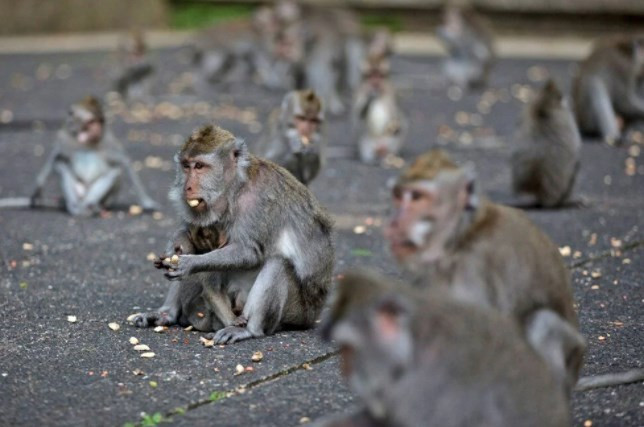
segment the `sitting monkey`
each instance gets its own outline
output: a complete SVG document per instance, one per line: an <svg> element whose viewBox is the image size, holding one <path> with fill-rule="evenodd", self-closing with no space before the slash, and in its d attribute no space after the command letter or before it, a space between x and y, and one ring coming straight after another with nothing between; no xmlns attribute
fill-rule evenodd
<svg viewBox="0 0 644 427"><path fill-rule="evenodd" d="M282 102L280 109L273 112L269 118L268 132L258 145L257 154L275 162L289 171L304 185L308 185L317 175L324 161L325 140L322 130L324 119L323 105L319 97L311 90L303 90L288 92Z"/></svg>
<svg viewBox="0 0 644 427"><path fill-rule="evenodd" d="M280 166L249 153L245 142L220 127L206 126L192 134L175 157L177 175L170 195L184 224L169 245L169 251L157 261L157 266L166 270L165 276L175 281L196 280L197 274L210 273L223 275L221 280L204 280L196 286L201 286L203 298L211 311L225 326L214 334L215 343L223 344L271 334L280 329L311 327L319 315L331 285L334 257L331 220L306 187ZM190 317L192 313L181 313L187 299L182 286L173 284L163 306L157 311L136 315L133 320L136 326L171 325ZM175 248L194 248L194 238L189 236L191 227L216 229L198 251L182 249L178 254ZM239 317L232 314L233 298L241 309Z"/></svg>
<svg viewBox="0 0 644 427"><path fill-rule="evenodd" d="M98 213L118 191L120 178L123 173L127 174L142 207L146 210L157 210L160 206L148 196L124 149L107 128L102 108L98 100L93 97L89 97L71 106L65 125L58 133L56 142L43 168L37 176L35 188L31 194L31 206L36 205L43 187L47 182L50 174L54 171L59 175L66 209L70 214L85 216Z"/></svg>

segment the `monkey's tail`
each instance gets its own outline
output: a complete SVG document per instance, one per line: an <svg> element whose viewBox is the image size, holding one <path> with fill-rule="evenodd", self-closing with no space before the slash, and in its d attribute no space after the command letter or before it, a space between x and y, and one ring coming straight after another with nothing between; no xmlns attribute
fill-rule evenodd
<svg viewBox="0 0 644 427"><path fill-rule="evenodd" d="M612 373L600 375L583 377L579 379L575 387L575 391L585 391L593 389L644 381L644 367L623 372L617 373Z"/></svg>
<svg viewBox="0 0 644 427"><path fill-rule="evenodd" d="M57 209L61 208L61 203L56 200L39 200L33 203L29 197L10 197L8 198L0 198L0 209L17 209L40 208L44 208Z"/></svg>

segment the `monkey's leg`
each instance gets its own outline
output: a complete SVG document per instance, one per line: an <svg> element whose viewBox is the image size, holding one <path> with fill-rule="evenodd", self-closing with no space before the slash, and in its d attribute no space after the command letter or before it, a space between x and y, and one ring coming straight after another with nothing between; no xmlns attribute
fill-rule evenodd
<svg viewBox="0 0 644 427"><path fill-rule="evenodd" d="M615 110L614 110L610 95L604 83L600 79L595 79L590 84L591 94L591 107L595 115L598 122L601 134L604 140L609 143L614 143L620 138L620 132Z"/></svg>
<svg viewBox="0 0 644 427"><path fill-rule="evenodd" d="M246 327L236 326L230 326L220 330L215 334L214 339L216 344L232 343L251 338L272 334L280 325L289 294L289 289L292 285L292 280L282 259L274 258L266 261L252 287L242 313L242 317L248 321Z"/></svg>
<svg viewBox="0 0 644 427"><path fill-rule="evenodd" d="M577 380L582 361L585 348L585 341L576 329L552 310L542 309L531 315L525 325L525 334L528 341L533 348L542 358L553 372L556 378L563 386L566 392L570 392Z"/></svg>
<svg viewBox="0 0 644 427"><path fill-rule="evenodd" d="M134 326L142 328L153 326L168 326L177 324L182 305L183 296L193 293L202 293L201 284L192 280L186 280L185 283L179 281L171 282L170 286L163 305L155 311L144 313L139 313L133 320Z"/></svg>
<svg viewBox="0 0 644 427"><path fill-rule="evenodd" d="M85 208L96 212L103 201L110 193L116 185L121 173L120 169L116 168L112 168L106 173L91 184L85 197L82 202Z"/></svg>
<svg viewBox="0 0 644 427"><path fill-rule="evenodd" d="M83 205L81 197L85 191L84 184L78 180L67 164L58 161L55 166L56 172L60 175L61 181L61 185L65 202L65 208L70 214L75 216L82 215L89 215L90 213L84 205Z"/></svg>

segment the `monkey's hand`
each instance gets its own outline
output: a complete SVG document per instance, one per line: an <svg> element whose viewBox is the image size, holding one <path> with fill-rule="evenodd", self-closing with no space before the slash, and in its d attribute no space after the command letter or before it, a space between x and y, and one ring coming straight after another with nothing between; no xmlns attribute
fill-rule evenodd
<svg viewBox="0 0 644 427"><path fill-rule="evenodd" d="M166 258L161 261L161 267L167 270L165 274L166 278L173 280L179 280L197 271L196 271L198 255L174 255L170 258Z"/></svg>

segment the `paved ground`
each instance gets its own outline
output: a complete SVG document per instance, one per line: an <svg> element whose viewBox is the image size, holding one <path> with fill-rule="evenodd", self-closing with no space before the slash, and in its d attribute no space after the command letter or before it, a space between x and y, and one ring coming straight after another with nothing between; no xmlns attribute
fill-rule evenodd
<svg viewBox="0 0 644 427"><path fill-rule="evenodd" d="M199 341L200 334L173 328L163 333L136 329L124 322L129 314L159 306L169 285L146 259L148 253L161 250L176 221L166 197L173 175L169 162L180 141L197 125L213 120L253 143L270 108L279 102L280 94L267 92L248 83L199 91L198 95L157 96L155 109L135 105L127 115L113 103L115 133L124 141L152 195L163 204L162 215L130 216L126 207L135 201L130 193L120 198L124 208L107 218L73 219L58 211L0 211L0 329L0 425L116 425L140 421L150 425L162 419L176 425L297 425L305 417L312 419L356 405L339 376L333 347L320 342L314 331L289 332L226 347L204 348ZM528 212L561 247L570 246L569 256L582 330L589 342L584 375L643 367L644 193L643 134L633 131L630 143L618 148L587 140L575 195L586 207ZM396 58L394 67L403 105L411 118L411 130L403 156L407 161L432 146L443 145L458 161L475 161L482 186L492 200L516 203L509 190L508 161L512 135L525 92L548 72L567 86L575 64L565 61L502 60L495 71L491 91L462 95L442 83L436 58ZM103 53L0 55L0 197L26 195L68 104L89 93L102 94L107 89L108 61ZM331 118L328 131L333 157L311 189L337 218L337 271L353 266L371 266L390 274L399 274L384 247L380 228L390 209L387 183L399 170L364 166L346 156L348 122ZM573 402L574 425L635 426L644 425L644 385L638 384L574 394ZM180 89L179 72L186 71L184 51L173 49L156 53L166 67L156 86L157 94ZM142 359L127 340L135 336L157 354L153 359ZM234 377L235 365L252 366L253 371ZM253 364L249 357L259 349L265 354L262 362ZM48 195L58 195L56 184L47 186ZM365 225L366 233L354 234L355 225ZM108 322L120 323L120 331L109 330ZM77 324L66 321L69 315L77 316Z"/></svg>

